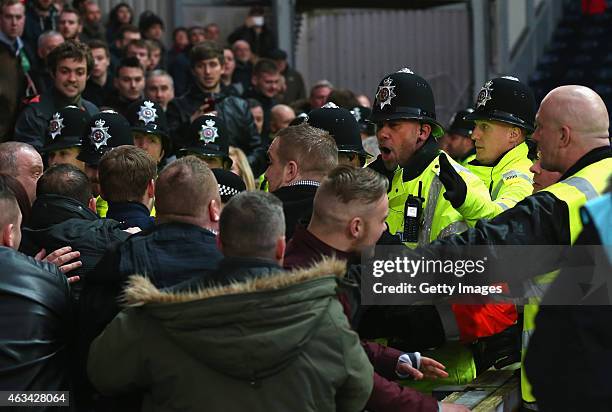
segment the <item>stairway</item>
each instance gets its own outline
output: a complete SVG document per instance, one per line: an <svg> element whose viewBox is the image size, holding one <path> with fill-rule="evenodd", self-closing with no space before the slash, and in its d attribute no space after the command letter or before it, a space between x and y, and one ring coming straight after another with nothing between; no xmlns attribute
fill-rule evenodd
<svg viewBox="0 0 612 412"><path fill-rule="evenodd" d="M536 70L529 80L538 103L552 89L560 85L575 84L587 86L594 90L602 97L606 104L612 120L612 4L603 15L582 15L580 1L572 1L566 4L563 18L559 24L549 45L540 59Z"/></svg>

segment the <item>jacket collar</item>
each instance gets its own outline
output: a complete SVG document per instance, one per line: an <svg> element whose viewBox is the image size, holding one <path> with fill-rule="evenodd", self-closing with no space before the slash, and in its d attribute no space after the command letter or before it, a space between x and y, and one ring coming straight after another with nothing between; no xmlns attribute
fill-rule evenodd
<svg viewBox="0 0 612 412"><path fill-rule="evenodd" d="M49 194L45 194L38 197L33 204L31 217L29 225L32 229L38 229L45 228L72 218L78 218L88 220L96 220L100 218L85 205L74 199L64 196Z"/></svg>
<svg viewBox="0 0 612 412"><path fill-rule="evenodd" d="M425 143L413 156L406 165L402 166L403 172L403 181L409 181L414 179L423 173L423 172L432 161L437 157L440 152L434 137L430 136Z"/></svg>
<svg viewBox="0 0 612 412"><path fill-rule="evenodd" d="M8 38L4 32L0 31L0 42L4 44L9 47L12 52L16 55L24 46L24 44L21 38L17 37L14 41Z"/></svg>
<svg viewBox="0 0 612 412"><path fill-rule="evenodd" d="M201 287L196 290L168 289L159 291L148 278L135 275L130 277L122 299L126 306L135 307L153 303L167 304L189 302L217 297L282 289L316 279L331 276L342 278L346 272L346 263L335 259L325 259L316 265L308 269L300 269L288 272L282 270L279 266L279 271L268 276L256 277L250 277L242 281L220 286Z"/></svg>
<svg viewBox="0 0 612 412"><path fill-rule="evenodd" d="M353 254L336 249L324 242L308 231L306 227L302 225L297 225L296 229L290 241L291 247L296 249L300 253L309 252L308 254L312 255L313 261L318 261L322 256L329 257L334 257L340 260L347 261L351 261L355 259L355 255Z"/></svg>
<svg viewBox="0 0 612 412"><path fill-rule="evenodd" d="M496 161L491 164L487 165L482 164L477 160L475 159L469 162L470 165L474 166L495 168L495 167L499 166L503 169L508 165L518 161L521 159L527 158L529 150L529 148L525 142L522 143L501 155Z"/></svg>
<svg viewBox="0 0 612 412"><path fill-rule="evenodd" d="M150 212L148 208L143 204L139 202L108 202L109 208L108 206L107 217L119 221L132 218L150 217Z"/></svg>
<svg viewBox="0 0 612 412"><path fill-rule="evenodd" d="M82 109L82 102L81 95L79 95L74 99L71 100L57 90L54 86L51 91L51 95L54 103L55 108L60 109L66 106L70 105L74 105Z"/></svg>
<svg viewBox="0 0 612 412"><path fill-rule="evenodd" d="M216 100L220 100L226 97L225 93L223 91L223 87L220 87L220 93L211 93L204 90L199 86L194 79L194 84L189 88L188 95L193 99L202 100L206 97L212 96Z"/></svg>
<svg viewBox="0 0 612 412"><path fill-rule="evenodd" d="M584 168L592 164L604 159L612 157L612 151L610 146L602 146L594 149L589 152L582 157L562 175L559 181L562 181L575 174Z"/></svg>

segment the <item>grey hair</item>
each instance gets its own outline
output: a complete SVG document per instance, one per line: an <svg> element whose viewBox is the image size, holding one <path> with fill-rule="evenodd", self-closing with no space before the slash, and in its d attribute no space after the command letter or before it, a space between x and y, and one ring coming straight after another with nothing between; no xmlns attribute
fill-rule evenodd
<svg viewBox="0 0 612 412"><path fill-rule="evenodd" d="M146 77L147 82L150 78L164 76L169 79L172 86L174 89L174 81L172 77L169 73L162 69L157 69L148 73Z"/></svg>
<svg viewBox="0 0 612 412"><path fill-rule="evenodd" d="M277 239L285 235L285 219L281 201L275 196L269 193L260 191L240 192L225 205L220 218L219 233L224 255L228 256L274 258Z"/></svg>
<svg viewBox="0 0 612 412"><path fill-rule="evenodd" d="M16 154L21 150L35 152L37 152L34 147L26 143L10 141L11 142L5 142L0 144L0 173L4 173L13 176L17 176L17 158Z"/></svg>
<svg viewBox="0 0 612 412"><path fill-rule="evenodd" d="M43 42L47 39L55 36L59 36L63 38L62 34L57 31L53 30L49 30L44 32L39 36L37 44L38 48L42 48Z"/></svg>

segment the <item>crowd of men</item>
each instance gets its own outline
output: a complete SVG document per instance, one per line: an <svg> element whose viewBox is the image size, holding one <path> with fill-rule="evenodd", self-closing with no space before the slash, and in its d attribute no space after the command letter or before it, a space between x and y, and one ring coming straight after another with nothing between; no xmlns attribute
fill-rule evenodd
<svg viewBox="0 0 612 412"><path fill-rule="evenodd" d="M572 276L572 253L540 256L537 248L525 249L523 260L503 270L539 289L526 306L490 301L463 305L441 300L427 306L362 305L362 279L368 275L361 257L376 245L398 245L416 259L461 256L469 246L488 247L504 262L499 245L610 245L612 201L610 193L611 157L608 110L598 94L585 86L567 85L551 90L538 106L530 88L512 75L488 79L471 107L459 110L447 126L436 118L434 95L428 81L408 68L393 69L371 88L373 101L321 79L306 97L303 77L289 65L266 22L265 10L255 6L224 44L218 24L175 29L171 48L162 42L165 25L160 17L145 11L135 27L132 8L124 2L112 8L105 28L99 6L91 0L73 2L1 0L0 5L0 96L5 108L0 118L0 306L0 391L70 391L70 409L81 411L155 410L368 411L468 411L465 406L443 402L430 395L436 385L466 385L488 369L520 364L522 407L526 410L607 410L612 402L605 377L612 350L609 307L539 307L547 289Z"/></svg>

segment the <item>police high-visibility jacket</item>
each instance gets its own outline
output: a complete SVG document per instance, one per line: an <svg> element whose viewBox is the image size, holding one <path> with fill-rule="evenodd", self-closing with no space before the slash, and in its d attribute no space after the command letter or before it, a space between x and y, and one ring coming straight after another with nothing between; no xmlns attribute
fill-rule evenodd
<svg viewBox="0 0 612 412"><path fill-rule="evenodd" d="M490 200L485 198L478 202L474 193L469 193L472 189L468 187L468 195L465 202L458 209L466 219L466 221L472 223L481 218L489 219L508 209L531 194L533 190L532 181L533 174L529 170L533 163L527 157L529 149L524 142L505 153L494 165L482 165L474 159L466 165L469 170L481 179L488 189L491 196ZM460 324L464 325L464 340L489 336L500 332L515 323L518 318L518 314L513 304L491 304L486 306L480 305L454 305L453 309Z"/></svg>
<svg viewBox="0 0 612 412"><path fill-rule="evenodd" d="M442 259L454 254L463 255L467 245L476 245L480 248L487 247L491 249L491 255L496 255L503 263L515 258L511 251L496 246L501 245L569 245L575 240L582 227L579 215L580 207L589 199L595 197L604 190L612 170L612 153L609 145L594 149L585 155L566 171L559 182L546 189L527 197L512 208L500 214L489 221L481 220L471 229L459 234L435 241L431 247L418 248L415 252L415 259L425 256L429 259ZM561 258L553 249L550 254L541 254L539 248L523 248L521 261L513 261L513 277L515 281L526 280L535 276L548 273L557 269ZM525 360L529 364L529 354Z"/></svg>
<svg viewBox="0 0 612 412"><path fill-rule="evenodd" d="M428 244L432 241L465 230L467 226L462 217L443 196L445 189L438 177L439 169L438 155L440 151L435 147L435 140L430 139L415 155L410 164L396 170L393 177L388 195L389 201L389 213L386 221L391 235L404 231L405 204L409 195L419 196L419 187L421 191L420 196L424 201L422 205L421 220L418 241L406 246L412 247ZM470 189L482 197L490 198L484 185L477 177L455 161L448 157L451 164L464 180Z"/></svg>
<svg viewBox="0 0 612 412"><path fill-rule="evenodd" d="M543 190L551 193L568 204L570 239L572 245L582 230L582 221L579 216L581 206L588 201L600 196L605 187L606 179L601 179L606 176L605 169L608 175L612 169L612 159L608 159L589 165L575 174ZM529 341L535 329L535 320L539 307L538 303L547 285L553 282L558 272L557 271L537 277L533 280L534 289L540 288L541 294L534 296L530 304L525 305L524 312L524 320L522 346L522 361L525 358ZM521 371L521 391L523 400L527 402L535 402L536 400L532 393L530 385L523 367Z"/></svg>
<svg viewBox="0 0 612 412"><path fill-rule="evenodd" d="M409 247L428 244L433 240L466 230L468 226L462 217L443 196L445 189L438 177L439 167L439 151L434 139L430 139L413 157L410 163L403 168L398 168L394 173L389 194L389 212L387 223L391 234L403 232L406 201L410 195L420 196L423 200L418 237L418 242L404 243ZM474 319L458 319L449 305L441 305L437 307L447 339L446 345L436 349L434 356L445 358L450 377L438 383L457 384L466 384L476 377L476 369L472 353L468 348L456 341L447 340L471 335L475 323ZM490 200L487 189L479 178L448 157L451 164L464 180L469 189Z"/></svg>
<svg viewBox="0 0 612 412"><path fill-rule="evenodd" d="M467 222L474 223L479 219L490 219L502 212L512 207L519 201L532 194L533 189L532 182L533 175L528 169L533 165L527 156L529 149L524 142L509 151L494 165L481 165L475 159L466 165L469 170L480 178L489 190L491 197L491 201L475 201L474 197L478 194L472 193L469 187L465 202L457 210L465 217Z"/></svg>

